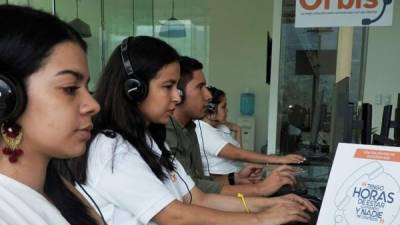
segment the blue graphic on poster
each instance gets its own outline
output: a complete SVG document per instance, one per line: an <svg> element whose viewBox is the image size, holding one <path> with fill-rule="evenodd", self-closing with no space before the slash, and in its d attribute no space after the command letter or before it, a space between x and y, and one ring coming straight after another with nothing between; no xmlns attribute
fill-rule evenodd
<svg viewBox="0 0 400 225"><path fill-rule="evenodd" d="M335 200L336 210L334 218L335 224L346 225L366 225L379 224L390 225L392 223L399 213L400 205L400 186L396 179L390 174L385 172L383 166L378 162L371 162L361 167L352 173L344 182L340 187L336 195Z"/></svg>

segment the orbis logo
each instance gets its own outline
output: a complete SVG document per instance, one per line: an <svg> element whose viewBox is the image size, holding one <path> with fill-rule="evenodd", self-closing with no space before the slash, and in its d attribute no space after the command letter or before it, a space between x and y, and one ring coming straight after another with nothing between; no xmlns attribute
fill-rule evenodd
<svg viewBox="0 0 400 225"><path fill-rule="evenodd" d="M330 1L332 0L299 0L300 6L305 10L310 10L321 9L319 8L326 10L340 10L359 9L373 9L377 8L378 4L378 0L336 0Z"/></svg>

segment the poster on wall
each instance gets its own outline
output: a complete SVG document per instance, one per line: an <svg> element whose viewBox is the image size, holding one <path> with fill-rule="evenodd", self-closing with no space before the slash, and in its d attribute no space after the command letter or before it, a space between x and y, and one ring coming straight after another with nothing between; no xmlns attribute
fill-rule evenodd
<svg viewBox="0 0 400 225"><path fill-rule="evenodd" d="M296 0L296 7L295 26L296 28L315 27L343 27L366 26L392 26L394 0Z"/></svg>
<svg viewBox="0 0 400 225"><path fill-rule="evenodd" d="M333 164L319 215L317 225L396 225L400 224L400 147L394 147L350 144L339 143Z"/></svg>

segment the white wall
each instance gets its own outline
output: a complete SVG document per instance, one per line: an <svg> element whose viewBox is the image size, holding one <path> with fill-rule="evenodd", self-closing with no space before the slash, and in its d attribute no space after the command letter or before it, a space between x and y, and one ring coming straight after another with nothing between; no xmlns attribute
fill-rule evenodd
<svg viewBox="0 0 400 225"><path fill-rule="evenodd" d="M400 38L400 2L395 2L393 12L393 27L374 27L370 28L369 32L368 47L364 96L364 101L373 104L373 127L378 127L378 133L380 133L380 128L383 108L386 96L391 96L391 104L394 105L397 103L397 96L400 91L400 46L399 42ZM382 96L382 103L378 104L379 96ZM391 136L393 133L391 130Z"/></svg>
<svg viewBox="0 0 400 225"><path fill-rule="evenodd" d="M224 90L227 94L229 111L228 116L231 120L236 121L240 113L240 93L247 87L251 88L255 93L256 141L256 150L258 150L266 143L267 135L267 128L269 92L269 85L266 84L266 54L267 32L272 30L272 21L273 1L269 0L254 0L250 1L240 0L208 0L209 11L210 33L209 66L209 84L213 85Z"/></svg>

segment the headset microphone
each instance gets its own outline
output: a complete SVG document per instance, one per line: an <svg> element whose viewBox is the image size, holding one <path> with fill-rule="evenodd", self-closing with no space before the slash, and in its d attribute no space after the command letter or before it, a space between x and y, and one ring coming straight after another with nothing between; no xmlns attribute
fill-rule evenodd
<svg viewBox="0 0 400 225"><path fill-rule="evenodd" d="M94 130L105 135L106 137L110 138L114 138L116 137L116 133L113 131L108 129L102 130L94 128L92 129Z"/></svg>
<svg viewBox="0 0 400 225"><path fill-rule="evenodd" d="M369 25L379 20L383 15L385 11L387 5L391 4L392 2L392 0L383 0L383 4L384 4L380 14L375 18L374 19L366 18L362 19L362 25Z"/></svg>

